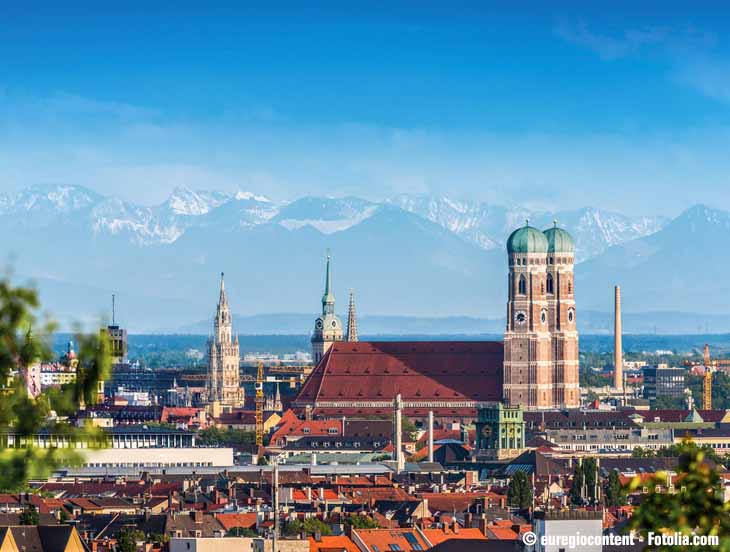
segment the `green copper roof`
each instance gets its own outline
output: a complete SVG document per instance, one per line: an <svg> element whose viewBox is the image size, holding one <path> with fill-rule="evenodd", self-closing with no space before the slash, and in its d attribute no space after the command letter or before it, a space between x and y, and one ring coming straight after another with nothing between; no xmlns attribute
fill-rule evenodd
<svg viewBox="0 0 730 552"><path fill-rule="evenodd" d="M566 231L557 227L557 223L556 221L555 226L544 231L544 234L547 239L548 246L547 251L550 253L573 253L575 249L574 241L570 234Z"/></svg>
<svg viewBox="0 0 730 552"><path fill-rule="evenodd" d="M539 230L526 224L525 226L514 231L509 237L507 241L507 247L508 253L547 253L548 244L546 236Z"/></svg>

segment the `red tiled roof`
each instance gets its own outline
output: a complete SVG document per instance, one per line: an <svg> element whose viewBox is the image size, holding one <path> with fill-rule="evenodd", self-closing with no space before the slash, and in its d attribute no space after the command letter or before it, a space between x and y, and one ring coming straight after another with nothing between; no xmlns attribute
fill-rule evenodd
<svg viewBox="0 0 730 552"><path fill-rule="evenodd" d="M294 404L299 407L318 401L390 401L399 393L404 400L479 401L497 401L502 399L502 380L503 346L501 342L444 342L338 342L331 347L305 382Z"/></svg>
<svg viewBox="0 0 730 552"><path fill-rule="evenodd" d="M255 513L219 513L215 515L216 518L226 531L228 531L235 527L246 528L255 528L257 520L257 514Z"/></svg>
<svg viewBox="0 0 730 552"><path fill-rule="evenodd" d="M492 538L500 540L517 540L518 535L515 531L510 528L494 526L488 526L487 528L488 538Z"/></svg>
<svg viewBox="0 0 730 552"><path fill-rule="evenodd" d="M450 528L435 528L433 529L423 529L422 531L430 543L434 546L447 540L460 539L487 540L486 536L477 528L460 528L456 533Z"/></svg>
<svg viewBox="0 0 730 552"><path fill-rule="evenodd" d="M338 536L321 536L319 541L316 541L313 537L309 537L309 552L342 552L360 552L358 547L353 543L351 539L344 535Z"/></svg>
<svg viewBox="0 0 730 552"><path fill-rule="evenodd" d="M326 500L330 501L337 500L340 498L336 492L331 489L324 489L321 497L319 489L311 489L311 500ZM297 489L292 489L292 500L297 501L308 501L307 495L305 491Z"/></svg>
<svg viewBox="0 0 730 552"><path fill-rule="evenodd" d="M376 529L356 530L357 535L370 550L374 550L373 545L377 546L377 549L381 551L388 551L396 549L390 545L398 545L398 549L405 552L414 550L413 546L413 542L417 542L420 546L420 550L427 550L429 547L420 534L414 529ZM411 534L410 540L406 536L407 532Z"/></svg>

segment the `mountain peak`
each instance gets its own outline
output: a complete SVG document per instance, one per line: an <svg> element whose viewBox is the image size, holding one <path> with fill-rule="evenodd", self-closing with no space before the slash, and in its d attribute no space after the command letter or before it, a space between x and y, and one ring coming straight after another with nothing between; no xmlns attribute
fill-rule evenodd
<svg viewBox="0 0 730 552"><path fill-rule="evenodd" d="M175 214L181 215L196 216L204 215L216 207L229 200L230 196L221 192L201 191L194 191L180 187L176 187L171 194L165 204L166 207Z"/></svg>

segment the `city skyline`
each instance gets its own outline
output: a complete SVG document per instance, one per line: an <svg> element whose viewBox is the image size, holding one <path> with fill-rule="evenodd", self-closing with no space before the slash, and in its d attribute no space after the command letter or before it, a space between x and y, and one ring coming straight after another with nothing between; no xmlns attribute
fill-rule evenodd
<svg viewBox="0 0 730 552"><path fill-rule="evenodd" d="M219 7L204 14L163 4L153 12L129 8L106 11L79 4L33 12L8 6L3 9L0 96L1 193L45 184L76 184L147 205L160 204L175 187L254 192L281 201L308 195L355 195L377 200L400 193L427 193L544 209L596 205L628 213L673 216L697 202L730 209L723 144L727 134L729 101L727 23L720 8L662 4L662 13L619 3L610 16L583 5L506 11L493 4L465 3L448 10L432 4L420 5L417 12L404 3L377 10L324 3L304 8Z"/></svg>

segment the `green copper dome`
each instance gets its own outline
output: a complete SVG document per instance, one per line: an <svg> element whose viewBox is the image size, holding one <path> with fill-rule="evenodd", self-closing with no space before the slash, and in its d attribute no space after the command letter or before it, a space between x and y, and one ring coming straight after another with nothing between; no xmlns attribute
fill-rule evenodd
<svg viewBox="0 0 730 552"><path fill-rule="evenodd" d="M566 231L557 227L557 222L556 225L552 228L545 230L544 234L547 239L548 246L547 251L550 253L573 253L575 249L574 241L570 234Z"/></svg>
<svg viewBox="0 0 730 552"><path fill-rule="evenodd" d="M509 254L520 253L547 253L548 242L544 233L533 227L526 225L514 231L509 237L507 241L507 250Z"/></svg>

